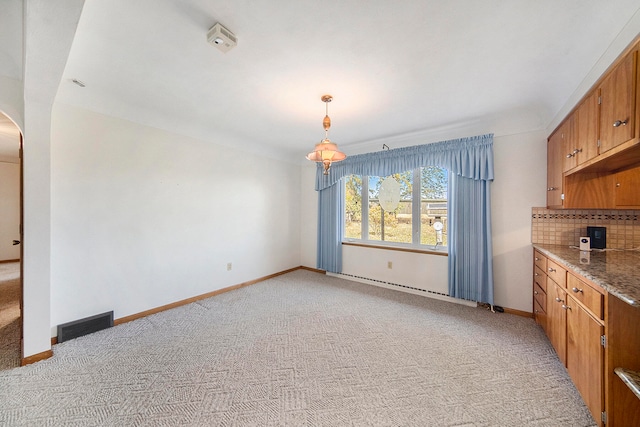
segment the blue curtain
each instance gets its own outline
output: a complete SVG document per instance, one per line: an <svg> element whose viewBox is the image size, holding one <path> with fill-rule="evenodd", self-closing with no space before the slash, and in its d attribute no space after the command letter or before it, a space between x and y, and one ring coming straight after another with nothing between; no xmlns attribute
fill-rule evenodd
<svg viewBox="0 0 640 427"><path fill-rule="evenodd" d="M449 251L448 264L448 273L449 295L453 297L469 300L494 304L493 289L492 248L490 203L490 181L471 179L449 173L449 191L448 198L449 224L448 247Z"/></svg>
<svg viewBox="0 0 640 427"><path fill-rule="evenodd" d="M490 211L490 183L493 179L493 134L483 135L353 156L331 166L330 175L323 175L322 165L318 165L315 187L319 194L318 247L318 268L337 273L341 272L342 247L341 241L344 224L344 187L341 179L352 174L374 176L386 176L426 166L439 166L447 169L451 175L449 183L449 290L451 296L493 304L493 286Z"/></svg>
<svg viewBox="0 0 640 427"><path fill-rule="evenodd" d="M477 180L493 180L493 134L484 135L396 149L351 156L340 162L331 165L330 175L323 175L322 165L318 164L315 189L319 191L334 185L344 177L352 174L374 176L386 176L425 166L437 166L442 167L458 175Z"/></svg>
<svg viewBox="0 0 640 427"><path fill-rule="evenodd" d="M318 268L325 270L329 272L338 273L342 272L342 245L341 241L344 227L344 185L339 183L319 191L318 216L318 237L317 264Z"/></svg>

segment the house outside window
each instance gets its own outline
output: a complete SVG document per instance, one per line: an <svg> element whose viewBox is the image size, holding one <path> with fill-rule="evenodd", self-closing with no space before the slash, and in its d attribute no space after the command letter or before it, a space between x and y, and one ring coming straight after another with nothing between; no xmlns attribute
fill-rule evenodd
<svg viewBox="0 0 640 427"><path fill-rule="evenodd" d="M438 167L424 167L384 177L352 175L345 177L345 232L342 240L393 246L407 246L425 249L447 248L447 203L448 173L446 169ZM389 178L394 178L394 191L399 191L399 202L390 208L385 203L385 180Z"/></svg>

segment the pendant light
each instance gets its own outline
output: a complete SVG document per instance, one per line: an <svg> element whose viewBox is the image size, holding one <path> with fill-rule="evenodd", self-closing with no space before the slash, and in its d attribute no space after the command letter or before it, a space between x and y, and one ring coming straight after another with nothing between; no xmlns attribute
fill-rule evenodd
<svg viewBox="0 0 640 427"><path fill-rule="evenodd" d="M331 121L328 115L328 104L333 99L331 95L324 95L320 98L326 104L326 114L323 120L323 125L325 132L325 138L315 146L313 151L309 153L306 157L309 160L323 163L324 175L328 175L332 163L344 160L347 156L339 150L337 144L331 142L328 136L328 131L331 125Z"/></svg>

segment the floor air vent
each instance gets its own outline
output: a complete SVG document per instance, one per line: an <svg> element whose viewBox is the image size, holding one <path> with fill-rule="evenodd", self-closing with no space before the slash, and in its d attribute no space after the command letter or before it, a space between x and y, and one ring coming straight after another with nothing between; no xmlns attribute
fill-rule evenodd
<svg viewBox="0 0 640 427"><path fill-rule="evenodd" d="M108 328L113 326L113 311L111 311L59 325L57 328L57 342L59 343Z"/></svg>

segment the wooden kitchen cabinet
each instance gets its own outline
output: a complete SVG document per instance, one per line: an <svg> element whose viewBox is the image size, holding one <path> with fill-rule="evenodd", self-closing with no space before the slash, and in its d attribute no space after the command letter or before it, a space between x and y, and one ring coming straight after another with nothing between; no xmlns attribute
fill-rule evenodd
<svg viewBox="0 0 640 427"><path fill-rule="evenodd" d="M562 364L566 366L567 357L566 338L566 310L562 307L566 304L567 295L566 290L551 280L548 280L547 287L547 335L557 354Z"/></svg>
<svg viewBox="0 0 640 427"><path fill-rule="evenodd" d="M548 326L547 315L547 277L546 273L547 263L547 258L535 250L534 257L534 267L533 290L533 297L534 319L543 329L547 333Z"/></svg>
<svg viewBox="0 0 640 427"><path fill-rule="evenodd" d="M563 173L575 167L577 158L576 155L578 151L577 147L578 143L577 138L575 113L569 116L568 116L558 130L563 141L562 144L562 151L561 156L563 165L562 169Z"/></svg>
<svg viewBox="0 0 640 427"><path fill-rule="evenodd" d="M596 92L592 92L578 107L573 115L575 122L569 142L569 149L566 156L570 155L573 160L573 167L580 165L594 158L598 155L598 97Z"/></svg>
<svg viewBox="0 0 640 427"><path fill-rule="evenodd" d="M633 50L613 69L603 81L599 88L600 104L600 153L603 153L635 137L636 101L636 89L637 51Z"/></svg>
<svg viewBox="0 0 640 427"><path fill-rule="evenodd" d="M598 101L598 91L593 91L576 107L575 111L566 118L564 122L559 128L564 141L563 162L563 172L567 172L584 163L596 157L599 153L598 146L598 122L599 118Z"/></svg>
<svg viewBox="0 0 640 427"><path fill-rule="evenodd" d="M566 311L562 308L566 301L566 270L557 263L549 259L538 251L534 251L534 263L533 292L534 314L536 321L544 329L560 360L566 365Z"/></svg>
<svg viewBox="0 0 640 427"><path fill-rule="evenodd" d="M620 378L615 374L614 370L619 367L629 369L640 373L640 332L637 327L640 323L640 307L634 307L610 294L605 297L606 311L605 329L606 333L605 364L605 384L606 396L605 403L607 418L607 426L617 427L640 426L640 400Z"/></svg>
<svg viewBox="0 0 640 427"><path fill-rule="evenodd" d="M547 207L553 209L565 208L578 209L619 209L640 207L640 197L630 189L637 187L638 176L628 170L640 167L640 133L638 127L640 116L640 94L638 88L640 77L638 67L640 38L629 46L549 137L547 147Z"/></svg>
<svg viewBox="0 0 640 427"><path fill-rule="evenodd" d="M640 167L631 169L614 174L614 185L615 203L617 208L630 209L640 208Z"/></svg>
<svg viewBox="0 0 640 427"><path fill-rule="evenodd" d="M604 326L604 296L596 289L581 280L573 273L569 272L567 276L567 301L565 306L566 318L566 350L567 354L566 363L567 370L587 406L596 420L604 410L604 349L603 342L605 333Z"/></svg>
<svg viewBox="0 0 640 427"><path fill-rule="evenodd" d="M593 416L597 421L604 408L604 348L601 343L601 338L604 334L604 326L591 316L572 296L568 294L567 298L566 321L567 330L566 339L566 350L567 354L566 363L567 370L575 385Z"/></svg>
<svg viewBox="0 0 640 427"><path fill-rule="evenodd" d="M635 273L629 275L625 272L635 266L635 257L602 255L591 258L591 266L575 267L577 259L565 249L557 249L568 259L567 263L547 255L544 249L536 247L534 251L534 281L533 285L534 303L540 299L534 292L544 290L546 294L546 332L549 339L598 426L615 427L640 426L640 400L628 384L623 381L616 371L622 369L628 372L640 372L640 307L637 303L638 299L625 294L625 285L636 286ZM609 282L609 274L616 280ZM590 274L594 275L593 279L588 278Z"/></svg>
<svg viewBox="0 0 640 427"><path fill-rule="evenodd" d="M563 203L563 164L564 141L562 127L549 137L547 147L547 207L552 208L561 208Z"/></svg>
<svg viewBox="0 0 640 427"><path fill-rule="evenodd" d="M545 331L559 359L566 368L575 385L599 426L603 426L602 416L605 406L605 356L602 338L605 334L604 321L604 294L597 289L581 280L575 273L567 271L563 266L535 249L534 254L533 298L534 306L534 317Z"/></svg>

